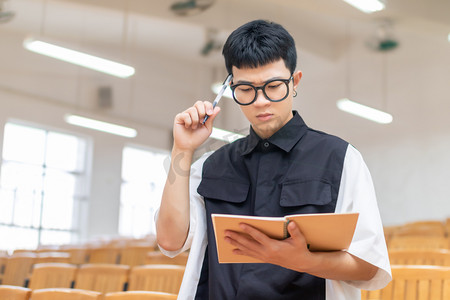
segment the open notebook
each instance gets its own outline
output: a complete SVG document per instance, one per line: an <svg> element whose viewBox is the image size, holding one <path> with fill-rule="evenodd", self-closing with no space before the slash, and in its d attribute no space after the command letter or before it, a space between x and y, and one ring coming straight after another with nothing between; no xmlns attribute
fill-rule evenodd
<svg viewBox="0 0 450 300"><path fill-rule="evenodd" d="M217 247L219 263L260 263L261 261L250 257L233 254L234 246L225 241L225 230L230 230L238 232L242 232L239 226L240 223L246 223L258 229L270 237L276 239L284 239L288 237L287 224L290 222L295 222L305 236L308 246L311 251L329 251L344 250L348 248L351 243L359 214L357 213L325 213L321 214L308 214L288 215L284 217L268 217L220 214L211 214Z"/></svg>

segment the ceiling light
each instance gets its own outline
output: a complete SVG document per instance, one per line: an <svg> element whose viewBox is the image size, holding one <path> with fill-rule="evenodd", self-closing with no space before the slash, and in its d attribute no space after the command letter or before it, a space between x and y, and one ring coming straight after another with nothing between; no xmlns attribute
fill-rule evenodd
<svg viewBox="0 0 450 300"><path fill-rule="evenodd" d="M385 5L382 1L378 0L344 0L344 1L365 13L371 13L385 9Z"/></svg>
<svg viewBox="0 0 450 300"><path fill-rule="evenodd" d="M135 69L133 67L84 53L66 48L42 41L31 38L26 38L23 43L25 48L33 52L44 55L67 62L71 63L104 73L122 78L126 78L131 76L135 73Z"/></svg>
<svg viewBox="0 0 450 300"><path fill-rule="evenodd" d="M392 115L382 111L360 104L350 100L346 98L337 101L337 107L341 110L355 115L375 122L383 124L387 124L392 123L393 119Z"/></svg>
<svg viewBox="0 0 450 300"><path fill-rule="evenodd" d="M123 126L105 122L92 119L76 115L69 114L64 116L65 121L70 124L83 127L100 131L125 137L132 138L137 136L137 132L135 129Z"/></svg>
<svg viewBox="0 0 450 300"><path fill-rule="evenodd" d="M218 83L213 83L211 87L212 91L216 94L218 94L220 90L221 90L223 86L223 82L216 82ZM223 96L227 97L231 99L233 99L232 92L229 86L228 85L223 94Z"/></svg>
<svg viewBox="0 0 450 300"><path fill-rule="evenodd" d="M211 133L210 137L215 139L220 140L225 142L230 143L240 138L244 137L244 135L229 131L213 127L212 133Z"/></svg>

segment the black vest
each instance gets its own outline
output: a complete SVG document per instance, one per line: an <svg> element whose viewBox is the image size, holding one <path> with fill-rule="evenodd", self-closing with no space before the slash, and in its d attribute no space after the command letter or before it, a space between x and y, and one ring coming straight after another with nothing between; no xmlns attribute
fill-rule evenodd
<svg viewBox="0 0 450 300"><path fill-rule="evenodd" d="M206 210L208 244L195 299L254 299L287 300L292 299L325 300L325 280L305 273L301 273L270 264L218 264L216 246L210 217L212 213L219 213L281 217L289 214L310 213L329 213L335 210L345 155L348 144L339 138L308 128L298 114L294 111L294 117L282 128L267 140L261 140L251 128L249 136L220 148L207 159L203 166L202 180L198 188L198 193L204 197Z"/></svg>

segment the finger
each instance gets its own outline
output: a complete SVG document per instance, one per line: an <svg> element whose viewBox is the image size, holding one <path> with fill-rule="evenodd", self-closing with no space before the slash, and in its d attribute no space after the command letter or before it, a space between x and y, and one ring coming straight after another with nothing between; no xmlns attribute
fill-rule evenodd
<svg viewBox="0 0 450 300"><path fill-rule="evenodd" d="M204 125L209 129L212 129L212 127L214 120L219 113L221 109L217 106L213 109L213 113L210 115L209 116Z"/></svg>
<svg viewBox="0 0 450 300"><path fill-rule="evenodd" d="M199 118L203 120L204 116L205 116L207 111L206 102L198 101L194 104L194 106L197 110L199 117Z"/></svg>
<svg viewBox="0 0 450 300"><path fill-rule="evenodd" d="M225 235L227 239L228 242L235 246L240 246L240 248L250 248L254 249L260 247L260 244L259 244L251 237L247 235L232 231L226 231Z"/></svg>
<svg viewBox="0 0 450 300"><path fill-rule="evenodd" d="M240 255L245 255L254 257L258 257L258 253L250 248L247 247L243 244L227 236L226 238L225 236L225 240L236 248L234 250L233 248L233 253Z"/></svg>
<svg viewBox="0 0 450 300"><path fill-rule="evenodd" d="M247 224L243 223L242 223L239 225L242 230L249 235L255 240L261 244L265 244L269 242L270 238L268 236L257 229Z"/></svg>
<svg viewBox="0 0 450 300"><path fill-rule="evenodd" d="M299 241L303 243L306 243L305 237L304 236L300 229L296 224L295 222L289 222L287 228L291 238L294 240Z"/></svg>
<svg viewBox="0 0 450 300"><path fill-rule="evenodd" d="M190 116L190 114L185 111L185 112L180 113L176 115L175 119L175 123L181 125L186 126L184 127L189 128L192 124L192 120Z"/></svg>
<svg viewBox="0 0 450 300"><path fill-rule="evenodd" d="M192 121L190 127L194 129L196 129L199 124L200 118L198 111L196 107L190 107L186 112L188 113ZM187 128L189 128L188 126Z"/></svg>

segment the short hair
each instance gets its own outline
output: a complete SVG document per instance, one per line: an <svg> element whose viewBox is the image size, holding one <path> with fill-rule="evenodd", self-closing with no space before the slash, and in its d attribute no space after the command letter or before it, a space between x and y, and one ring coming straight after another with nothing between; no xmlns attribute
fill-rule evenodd
<svg viewBox="0 0 450 300"><path fill-rule="evenodd" d="M286 66L292 74L295 70L297 61L297 54L294 40L287 30L279 24L264 20L254 20L243 25L233 31L225 42L222 53L225 59L225 63L228 73L232 74L232 66L239 68L255 68L283 59Z"/></svg>

